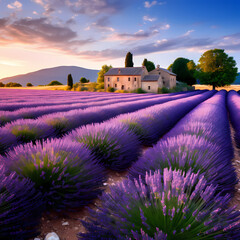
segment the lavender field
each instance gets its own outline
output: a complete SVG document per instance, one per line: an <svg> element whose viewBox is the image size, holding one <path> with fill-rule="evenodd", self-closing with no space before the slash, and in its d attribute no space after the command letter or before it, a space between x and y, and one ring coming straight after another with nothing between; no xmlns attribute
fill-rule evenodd
<svg viewBox="0 0 240 240"><path fill-rule="evenodd" d="M234 91L210 91L202 90L161 95L153 94L124 94L118 93L21 90L6 90L0 90L0 239L15 240L33 239L42 235L41 228L43 217L54 211L63 213L69 210L79 215L79 222L84 228L74 235L74 239L132 239L139 240L176 239L240 239L240 211L230 203L237 193L236 186L240 180L232 160L236 154L240 154L240 94ZM110 188L106 183L112 173L123 174L123 180L114 182ZM88 207L86 218L81 215L84 207ZM98 200L98 206L93 205Z"/></svg>

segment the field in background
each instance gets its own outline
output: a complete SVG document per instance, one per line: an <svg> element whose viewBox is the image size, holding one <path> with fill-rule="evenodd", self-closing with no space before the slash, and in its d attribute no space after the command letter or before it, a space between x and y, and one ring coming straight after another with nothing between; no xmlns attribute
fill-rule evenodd
<svg viewBox="0 0 240 240"><path fill-rule="evenodd" d="M229 85L231 86L219 87L215 89L219 91L224 89L224 90L228 91L232 90L239 91L240 89L240 85ZM195 84L197 85L192 85L194 86L196 90L203 90L205 89L212 90L212 86L208 85L203 85Z"/></svg>

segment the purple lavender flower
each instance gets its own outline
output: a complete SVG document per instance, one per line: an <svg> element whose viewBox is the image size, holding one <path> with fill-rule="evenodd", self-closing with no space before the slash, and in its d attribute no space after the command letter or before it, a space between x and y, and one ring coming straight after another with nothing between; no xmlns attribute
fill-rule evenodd
<svg viewBox="0 0 240 240"><path fill-rule="evenodd" d="M222 191L226 193L234 193L234 186L237 180L235 171L229 158L228 152L216 145L200 137L189 135L183 135L183 134L175 137L171 137L165 140L160 140L154 147L149 149L141 156L137 162L133 164L129 171L129 174L131 179L140 177L139 175L143 177L146 171L154 171L159 169L160 173L165 168L181 169L185 171L192 169L196 173L200 172L204 174L209 183L214 185L218 184L218 191ZM188 181L196 181L189 176ZM181 181L177 180L173 184L177 184Z"/></svg>
<svg viewBox="0 0 240 240"><path fill-rule="evenodd" d="M79 129L67 136L68 141L78 142L82 143L90 150L97 160L99 162L108 168L118 171L124 170L131 165L132 162L137 160L140 153L140 144L138 138L132 133L128 131L126 127L120 124L107 124L103 123L103 124L88 125Z"/></svg>
<svg viewBox="0 0 240 240"><path fill-rule="evenodd" d="M236 212L234 208L227 208L230 199L229 195L221 196L215 192L215 187L208 186L206 180L199 174L194 174L191 170L187 173L180 171L164 169L162 175L158 170L154 173L146 173L146 178L144 182L141 179L133 181L128 179L111 188L111 193L105 193L100 197L102 201L102 206L96 211L90 209L90 217L87 222L82 221L87 231L86 233L79 233L79 239L168 239L190 239L213 238L221 234L225 238L239 236L240 224L240 213ZM189 175L196 179L196 183L201 180L201 184L196 187L196 184L192 185L190 180L186 185L186 178L189 179ZM210 192L210 188L213 193L213 197L206 203L202 196ZM170 184L176 179L181 179L181 186L174 184ZM166 179L169 183L167 193L164 189ZM147 189L146 195L140 194ZM184 201L178 201L179 195ZM195 197L190 198L194 191ZM214 214L218 208L218 215Z"/></svg>
<svg viewBox="0 0 240 240"><path fill-rule="evenodd" d="M34 182L36 190L41 193L44 198L45 202L47 208L55 208L55 209L80 207L87 204L99 194L101 193L103 183L105 180L105 176L103 168L96 163L90 153L82 144L69 142L62 140L52 140L41 143L37 142L35 146L31 143L25 145L21 145L8 152L6 157L1 159L2 162L3 160L11 171L16 171L19 176L23 179L28 178Z"/></svg>
<svg viewBox="0 0 240 240"><path fill-rule="evenodd" d="M0 167L0 239L9 240L14 239L18 239L22 240L32 238L38 235L38 227L42 209L43 203L41 196L35 191L34 184L28 179L20 180L15 172L7 173L5 166L1 164Z"/></svg>

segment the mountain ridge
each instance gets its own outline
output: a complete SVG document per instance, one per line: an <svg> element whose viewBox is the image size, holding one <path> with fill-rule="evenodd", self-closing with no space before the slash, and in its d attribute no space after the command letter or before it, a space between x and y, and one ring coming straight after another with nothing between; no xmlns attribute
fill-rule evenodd
<svg viewBox="0 0 240 240"><path fill-rule="evenodd" d="M0 79L0 82L2 82L5 84L9 82L15 82L19 83L23 86L24 86L29 82L33 84L34 86L41 85L46 85L52 81L56 80L60 82L65 85L67 84L67 75L71 73L73 78L73 83L79 82L80 78L84 77L88 79L92 82L96 82L97 80L99 70L96 70L90 69L74 66L56 66L58 67L54 67L42 69L24 74L17 75Z"/></svg>

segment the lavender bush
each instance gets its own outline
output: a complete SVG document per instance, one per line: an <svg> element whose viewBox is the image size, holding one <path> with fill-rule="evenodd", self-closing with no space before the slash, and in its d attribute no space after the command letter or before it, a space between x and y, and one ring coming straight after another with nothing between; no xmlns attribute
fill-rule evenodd
<svg viewBox="0 0 240 240"><path fill-rule="evenodd" d="M228 104L229 116L232 124L235 131L234 137L235 137L236 146L239 148L240 148L240 95L234 91L230 91L228 95Z"/></svg>
<svg viewBox="0 0 240 240"><path fill-rule="evenodd" d="M129 175L131 179L139 177L139 174L144 180L146 171L154 171L158 170L162 172L164 168L181 169L179 170L187 171L191 169L194 173L204 173L209 184L218 185L217 192L228 193L234 194L234 186L237 182L236 174L229 158L229 152L215 144L206 140L200 136L184 135L186 134L168 138L165 140L160 140L154 147L149 149L141 156L137 162L135 162L129 170Z"/></svg>
<svg viewBox="0 0 240 240"><path fill-rule="evenodd" d="M35 191L34 184L30 180L26 179L20 180L15 172L8 174L4 165L0 163L0 239L9 240L23 240L35 237L38 233L38 227L41 214L40 210L42 207L43 202L39 194Z"/></svg>
<svg viewBox="0 0 240 240"><path fill-rule="evenodd" d="M52 135L53 133L52 129L46 124L44 122L37 120L33 120L29 119L23 120L22 119L6 124L6 125L3 129L12 132L10 133L14 135L17 137L17 141L19 144L31 142L34 142L39 139L43 139L47 137Z"/></svg>
<svg viewBox="0 0 240 240"><path fill-rule="evenodd" d="M111 193L105 193L101 196L102 206L98 211L90 210L91 216L86 223L84 220L83 223L88 232L78 234L79 239L143 239L147 240L168 239L236 239L240 238L240 213L236 211L234 207L227 209L230 197L229 195L221 196L215 194L216 187L207 185L207 182L202 175L192 173L192 170L185 173L179 170L175 171L164 169L162 176L158 170L153 174L146 173L145 184L141 180L137 181L126 180L111 188Z"/></svg>
<svg viewBox="0 0 240 240"><path fill-rule="evenodd" d="M38 141L35 146L31 143L19 146L8 152L6 157L1 160L5 161L8 167L12 171L16 171L19 176L23 179L28 178L34 182L36 190L42 194L47 208L61 209L62 208L72 208L79 207L88 203L100 193L101 193L103 183L105 180L105 176L103 168L98 165L93 159L88 150L81 144L75 143L71 143L61 140L53 140L51 141L47 141L42 144Z"/></svg>
<svg viewBox="0 0 240 240"><path fill-rule="evenodd" d="M88 125L83 127L73 132L65 139L69 141L83 143L93 154L98 162L102 164L106 167L113 170L119 171L124 170L131 165L133 161L137 159L140 153L140 143L137 136L133 133L128 131L126 127L120 124L101 124Z"/></svg>

